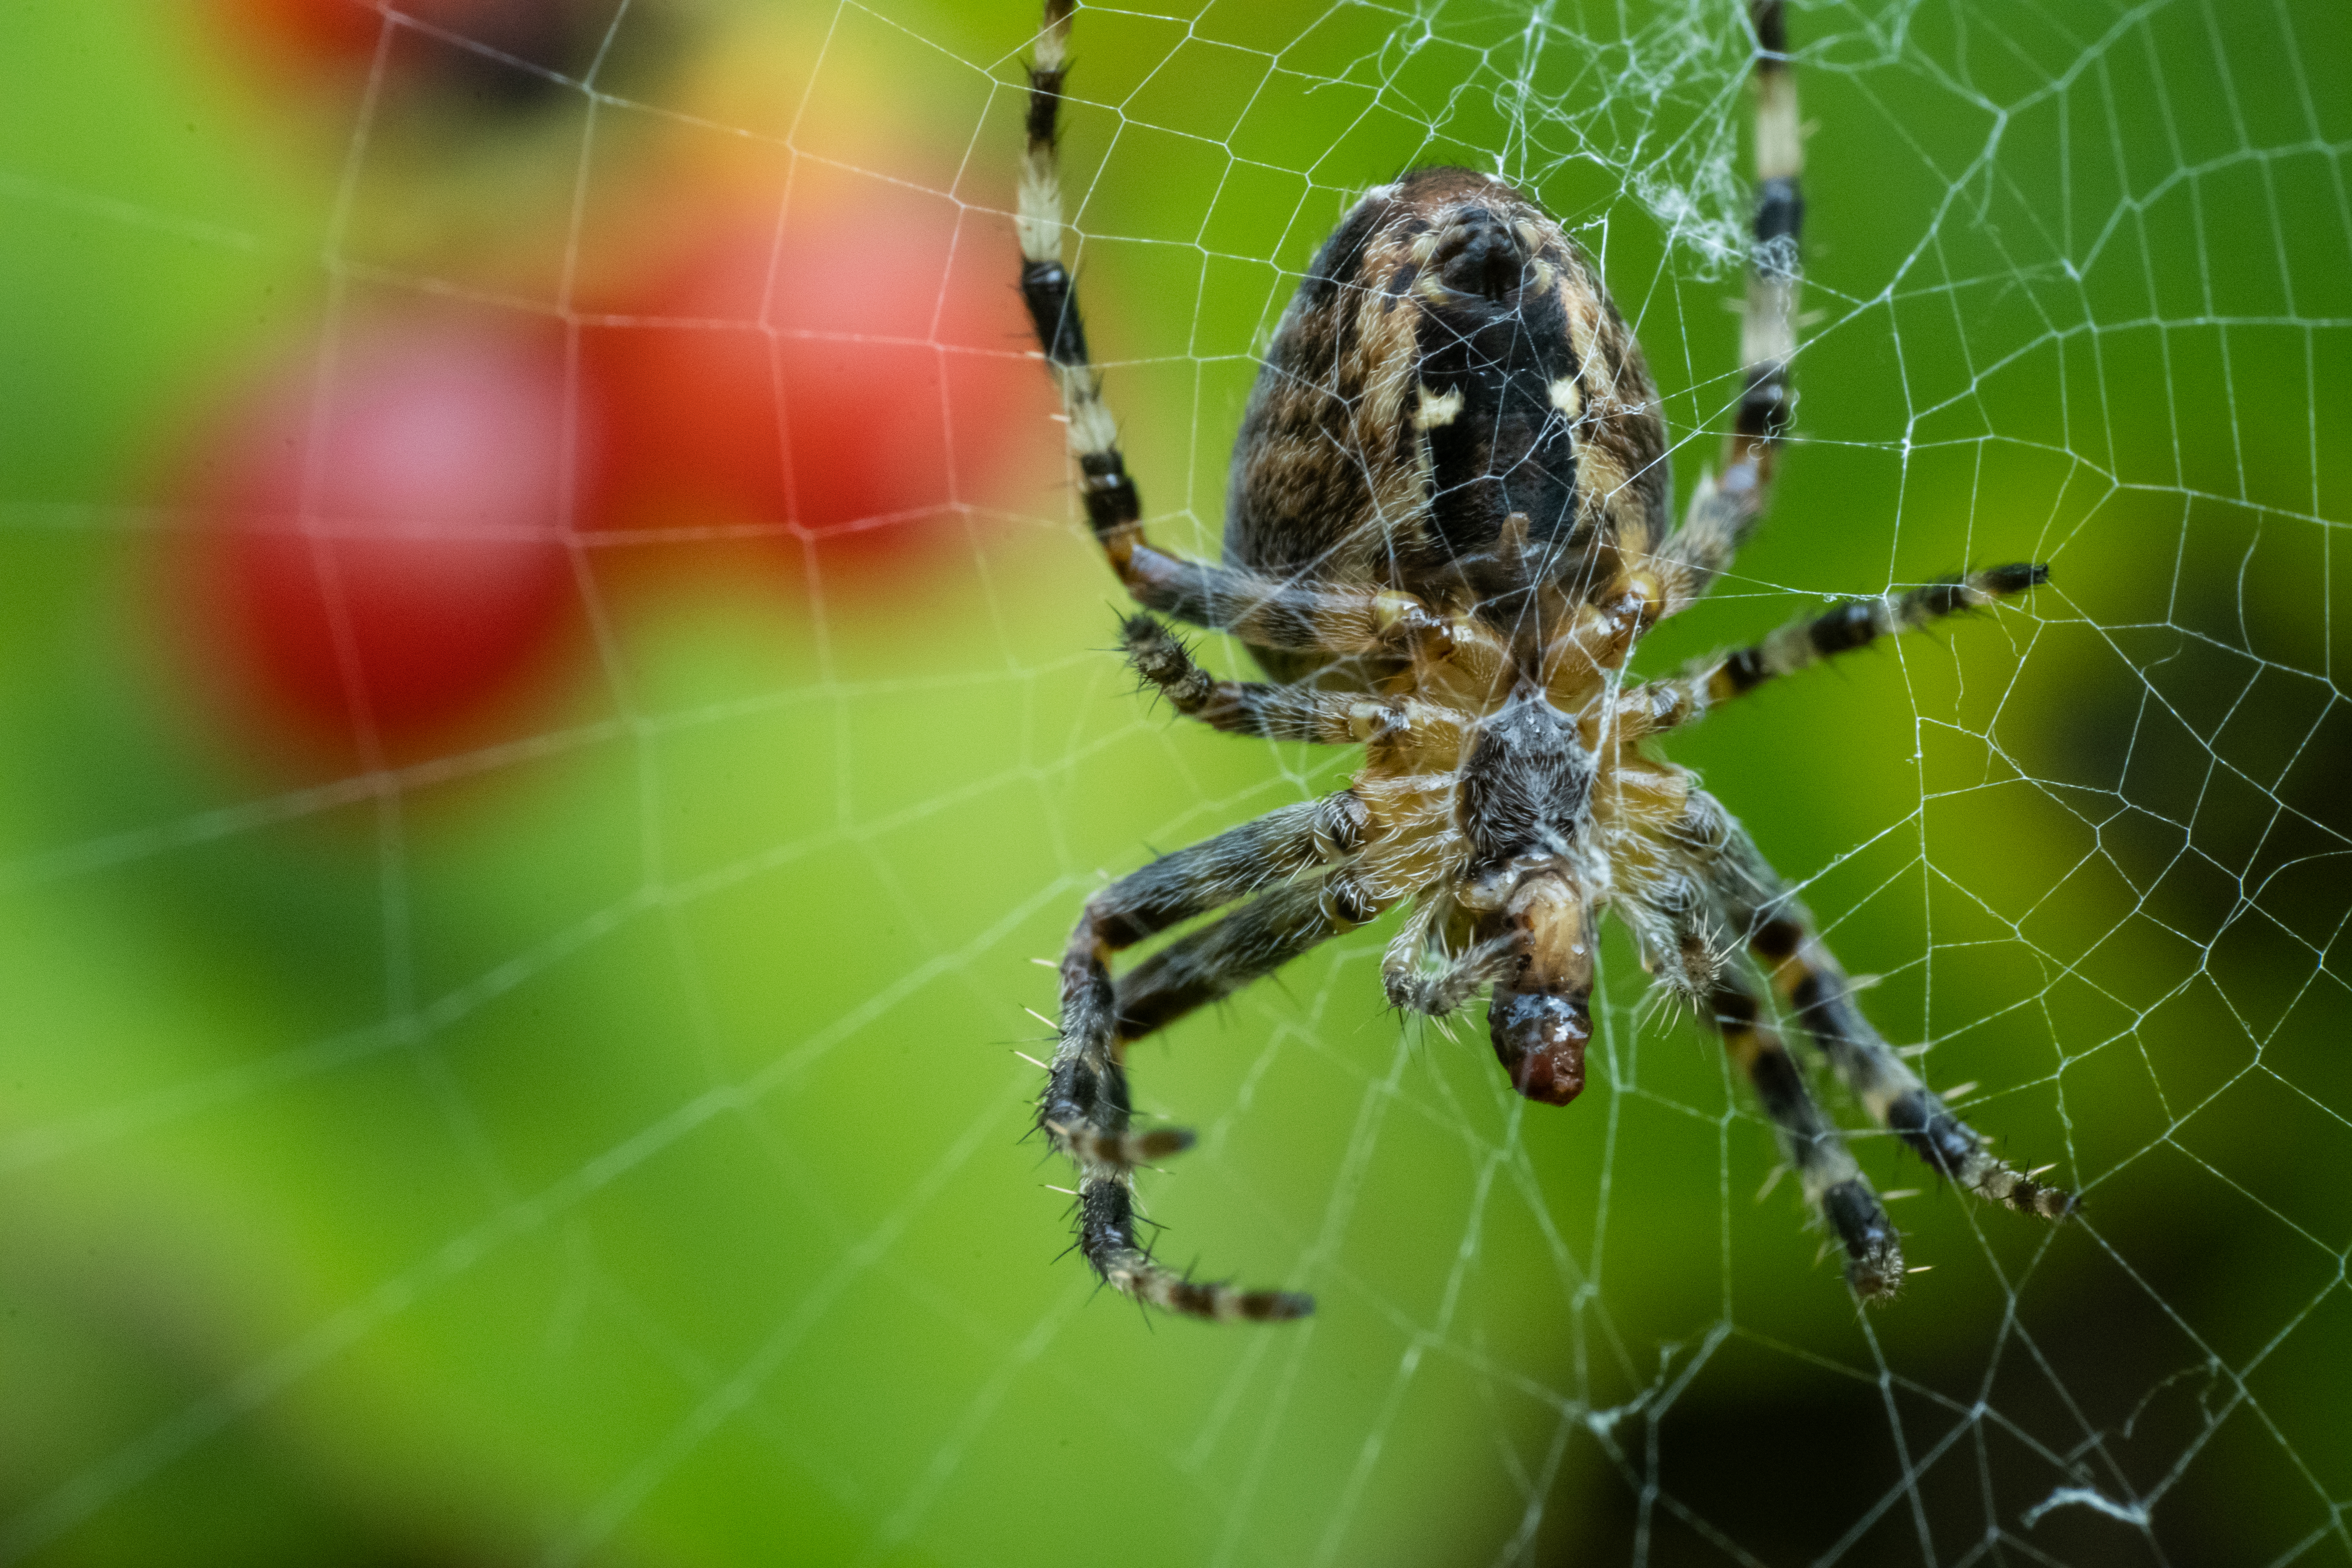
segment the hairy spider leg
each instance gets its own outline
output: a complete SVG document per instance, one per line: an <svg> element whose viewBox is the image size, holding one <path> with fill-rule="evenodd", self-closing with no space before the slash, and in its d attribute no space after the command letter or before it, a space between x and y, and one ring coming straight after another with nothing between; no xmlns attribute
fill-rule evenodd
<svg viewBox="0 0 2352 1568"><path fill-rule="evenodd" d="M2021 1213L2061 1222L2074 1211L2077 1199L2061 1188L2036 1181L1991 1153L1985 1138L1949 1110L1884 1041L1853 1003L1851 983L1796 905L1779 902L1750 927L1749 948L1769 968L1774 986L1847 1088L1880 1124L1889 1129L1941 1175L1988 1199Z"/></svg>
<svg viewBox="0 0 2352 1568"><path fill-rule="evenodd" d="M1799 1068L1776 1033L1761 1021L1762 1000L1746 982L1727 969L1719 974L1705 1015L1722 1037L1730 1055L1748 1077L1810 1202L1820 1211L1847 1254L1845 1272L1850 1287L1867 1300L1886 1300L1897 1292L1904 1273L1898 1237L1868 1180L1860 1170L1840 1130L1824 1115L1807 1089Z"/></svg>
<svg viewBox="0 0 2352 1568"><path fill-rule="evenodd" d="M1180 639L1149 616L1138 615L1123 622L1122 637L1131 667L1184 715L1225 733L1328 745L1369 744L1389 752L1458 753L1474 721L1467 714L1441 705L1305 684L1217 679L1201 667Z"/></svg>
<svg viewBox="0 0 2352 1568"><path fill-rule="evenodd" d="M1196 1008L1230 994L1322 942L1376 917L1381 910L1341 868L1318 880L1298 880L1271 889L1234 912L1160 951L1118 982L1113 1005L1118 1047L1154 1032ZM1194 1281L1153 1261L1137 1239L1130 1172L1123 1168L1106 1179L1081 1181L1080 1247L1108 1283L1139 1300L1186 1315L1216 1320L1282 1321L1306 1316L1314 1309L1311 1296Z"/></svg>
<svg viewBox="0 0 2352 1568"><path fill-rule="evenodd" d="M1367 590L1354 593L1307 588L1233 566L1192 560L1158 549L1143 534L1139 491L1125 468L1115 421L1102 393L1100 374L1090 361L1072 278L1062 261L1064 226L1057 143L1067 37L1076 0L1048 0L1029 71L1026 140L1016 225L1024 258L1019 284L1039 343L1057 384L1090 528L1128 591L1140 605L1191 624L1233 633L1255 647L1294 652L1358 654L1391 648L1402 635L1434 628L1436 624L1409 595Z"/></svg>
<svg viewBox="0 0 2352 1568"><path fill-rule="evenodd" d="M1130 665L1181 713L1226 733L1333 745L1350 745L1361 741L1389 705L1355 693L1297 685L1217 679L1197 663L1181 640L1150 616L1137 614L1122 623L1122 639Z"/></svg>
<svg viewBox="0 0 2352 1568"><path fill-rule="evenodd" d="M1226 917L1161 949L1122 977L1117 985L1117 1027L1121 1042L1136 1040L1159 1030L1202 1005L1219 1001L1324 942L1377 918L1389 902L1371 893L1342 866L1318 879L1299 879L1270 889Z"/></svg>
<svg viewBox="0 0 2352 1568"><path fill-rule="evenodd" d="M1629 741L1697 722L1715 706L1837 655L1866 647L1881 637L1920 629L1954 614L1984 608L2047 583L2048 567L2017 563L1953 576L1907 592L1844 601L1820 616L1782 626L1760 642L1724 656L1695 662L1683 675L1642 685L1622 695L1615 711L1622 740Z"/></svg>
<svg viewBox="0 0 2352 1568"><path fill-rule="evenodd" d="M1756 199L1749 277L1742 329L1742 393L1724 449L1722 473L1702 477L1683 523L1658 550L1666 593L1664 614L1676 614L1704 595L1767 510L1779 448L1791 425L1794 399L1791 372L1801 279L1801 139L1795 84L1789 62L1782 0L1750 0L1750 16L1757 41Z"/></svg>
<svg viewBox="0 0 2352 1568"><path fill-rule="evenodd" d="M1892 1131L1937 1173L1982 1196L2021 1212L2063 1221L2076 1206L2073 1194L2036 1181L1992 1154L1984 1137L1956 1116L1876 1032L1852 1001L1852 983L1811 927L1811 918L1740 826L1709 797L1705 797L1717 824L1717 850L1707 862L1713 891L1727 919L1769 973L1774 987L1844 1085L1879 1125Z"/></svg>
<svg viewBox="0 0 2352 1568"><path fill-rule="evenodd" d="M1131 665L1181 712L1227 733L1328 744L1365 744L1370 749L1362 784L1375 773L1391 781L1408 770L1423 771L1438 795L1430 764L1454 763L1465 749L1475 721L1459 710L1434 704L1307 686L1216 679L1198 665L1181 641L1147 615L1127 620L1122 630ZM1420 963L1433 940L1437 915L1454 907L1449 895L1430 893L1388 949L1382 968L1391 1005L1438 1016L1466 1003L1479 986L1516 973L1524 960L1521 943L1514 938L1490 939L1447 961L1435 973L1423 973ZM1362 893L1361 907L1376 911L1391 901ZM1413 837L1402 823L1388 822L1382 831L1392 837ZM1339 885L1361 891L1360 880Z"/></svg>
<svg viewBox="0 0 2352 1568"><path fill-rule="evenodd" d="M1136 1239L1131 1173L1137 1164L1182 1150L1192 1135L1171 1128L1133 1134L1121 1043L1139 1031L1122 1028L1120 1000L1108 971L1110 954L1203 913L1346 857L1360 843L1365 813L1350 794L1286 807L1158 860L1104 889L1088 900L1061 965L1061 1037L1038 1111L1039 1126L1079 1166L1079 1246L1102 1279L1126 1294L1181 1313L1207 1318L1280 1319L1303 1315L1312 1306L1305 1297L1194 1283L1153 1263Z"/></svg>

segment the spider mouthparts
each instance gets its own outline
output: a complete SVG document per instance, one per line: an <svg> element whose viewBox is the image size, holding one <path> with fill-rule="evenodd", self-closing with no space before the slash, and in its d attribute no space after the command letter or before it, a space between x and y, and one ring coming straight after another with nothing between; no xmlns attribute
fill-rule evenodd
<svg viewBox="0 0 2352 1568"><path fill-rule="evenodd" d="M1589 1013L1581 996L1496 990L1488 1006L1490 1031L1496 1053L1517 1091L1529 1099L1553 1105L1567 1105L1580 1093L1585 1084L1585 1051L1592 1031Z"/></svg>

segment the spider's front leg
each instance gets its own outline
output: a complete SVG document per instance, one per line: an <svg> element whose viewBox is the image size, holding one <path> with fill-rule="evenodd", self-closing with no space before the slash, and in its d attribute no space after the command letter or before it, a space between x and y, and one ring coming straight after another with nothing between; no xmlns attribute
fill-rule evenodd
<svg viewBox="0 0 2352 1568"><path fill-rule="evenodd" d="M1154 1263L1137 1239L1131 1175L1136 1166L1189 1147L1192 1135L1173 1128L1134 1132L1123 1060L1123 1044L1199 1003L1227 992L1349 923L1326 921L1318 934L1289 908L1305 889L1310 913L1328 879L1297 879L1353 852L1361 841L1367 814L1350 793L1286 808L1155 862L1090 898L1061 964L1061 1036L1037 1114L1039 1126L1079 1167L1079 1247L1100 1276L1121 1292L1177 1312L1210 1319L1281 1320L1310 1311L1310 1299L1291 1293L1196 1283ZM1115 952L1277 882L1289 883L1230 917L1157 954L1119 986L1108 975L1108 960ZM1291 916L1269 931L1269 905Z"/></svg>
<svg viewBox="0 0 2352 1568"><path fill-rule="evenodd" d="M1881 1125L1885 1126L1939 1173L1986 1198L2020 1212L2060 1222L2071 1214L2078 1202L2071 1193L2034 1179L2038 1173L2021 1173L1992 1152L1985 1137L1956 1115L1882 1039L1852 1002L1852 984L1794 904L1782 904L1759 918L1749 931L1749 948L1769 967L1775 986L1843 1081Z"/></svg>
<svg viewBox="0 0 2352 1568"><path fill-rule="evenodd" d="M1642 943L1643 964L1670 995L1693 1003L1752 1085L1807 1198L1845 1249L1847 1282L1864 1300L1890 1299L1901 1285L1903 1268L1898 1236L1837 1126L1821 1110L1779 1035L1765 1020L1763 1002L1728 952L1746 925L1748 867L1738 853L1744 839L1721 806L1676 771L1674 795L1687 791L1677 812L1656 816L1621 845L1621 863L1628 871L1616 906Z"/></svg>
<svg viewBox="0 0 2352 1568"><path fill-rule="evenodd" d="M1848 1256L1844 1272L1852 1289L1867 1300L1888 1300L1897 1291L1904 1275L1899 1238L1870 1183L1861 1171L1838 1128L1823 1114L1804 1086L1802 1076L1776 1033L1761 1022L1761 999L1735 973L1727 970L1718 975L1709 1004L1702 1010L1753 1085L1809 1201L1822 1213Z"/></svg>
<svg viewBox="0 0 2352 1568"><path fill-rule="evenodd" d="M1711 816L1715 839L1712 880L1727 918L1769 972L1775 988L1843 1083L1879 1124L1890 1130L1940 1174L2003 1206L2055 1221L2065 1219L2077 1204L2073 1194L2017 1169L1992 1153L1984 1136L1956 1116L1884 1040L1854 1005L1851 982L1811 926L1810 918L1741 829L1709 796L1694 795L1695 814Z"/></svg>

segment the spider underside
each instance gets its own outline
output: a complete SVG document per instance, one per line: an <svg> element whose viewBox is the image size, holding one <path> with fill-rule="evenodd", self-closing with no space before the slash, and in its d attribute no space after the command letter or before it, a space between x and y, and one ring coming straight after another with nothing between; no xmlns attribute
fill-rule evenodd
<svg viewBox="0 0 2352 1568"><path fill-rule="evenodd" d="M1845 1254L1847 1280L1865 1300L1892 1296L1905 1273L1897 1234L1839 1131L1816 1104L1736 952L1743 944L1850 1094L1941 1174L2013 1210L2063 1219L2074 1200L1998 1159L1876 1034L1801 908L1720 803L1643 743L1780 674L2042 584L2042 566L2004 565L1847 605L1671 679L1630 685L1622 671L1643 634L1701 599L1761 516L1790 418L1802 211L1799 127L1780 0L1755 0L1758 196L1742 348L1743 388L1721 463L1674 528L1664 427L1643 356L1590 259L1542 209L1502 180L1457 168L1422 168L1366 194L1321 247L1276 332L1235 444L1223 563L1181 559L1150 543L1063 264L1056 132L1072 0L1049 0L1033 62L1019 217L1024 296L1061 395L1092 532L1140 606L1123 629L1129 661L1181 712L1230 732L1365 749L1349 789L1276 812L1151 863L1090 899L1061 964L1061 1027L1038 1124L1078 1166L1077 1247L1107 1283L1139 1300L1203 1319L1282 1320L1312 1310L1307 1296L1194 1280L1155 1261L1138 1239L1132 1172L1190 1144L1181 1130L1133 1128L1124 1047L1400 904L1411 906L1382 964L1390 1002L1441 1017L1488 989L1491 1041L1517 1090L1561 1105L1582 1090L1598 915L1611 910L1631 928L1654 981L1717 1031L1752 1084L1806 1194ZM1238 637L1273 680L1213 679L1160 617ZM1112 979L1111 955L1202 914L1239 905Z"/></svg>

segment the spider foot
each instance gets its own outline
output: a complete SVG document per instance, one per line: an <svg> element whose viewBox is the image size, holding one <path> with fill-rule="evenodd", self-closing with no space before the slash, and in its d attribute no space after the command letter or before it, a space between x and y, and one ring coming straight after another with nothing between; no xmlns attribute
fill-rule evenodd
<svg viewBox="0 0 2352 1568"><path fill-rule="evenodd" d="M1866 1302L1888 1302L1898 1293L1906 1271L1898 1236L1867 1182L1856 1178L1837 1183L1822 1194L1821 1207L1846 1253L1845 1276L1850 1288Z"/></svg>
<svg viewBox="0 0 2352 1568"><path fill-rule="evenodd" d="M2050 1166L2021 1173L1990 1152L1981 1135L1959 1119L1935 1095L1922 1089L1898 1098L1890 1109L1886 1122L1930 1165L1950 1180L1986 1198L2015 1211L2061 1222L2080 1205L2075 1194L2034 1179Z"/></svg>
<svg viewBox="0 0 2352 1568"><path fill-rule="evenodd" d="M1206 1321L1269 1322L1293 1321L1312 1315L1315 1300L1307 1294L1271 1289L1239 1289L1223 1282L1199 1282L1142 1258L1135 1264L1106 1272L1105 1279L1114 1288L1138 1300L1177 1314Z"/></svg>
<svg viewBox="0 0 2352 1568"><path fill-rule="evenodd" d="M1223 1282L1202 1282L1157 1263L1135 1239L1137 1218L1132 1193L1123 1178L1099 1178L1087 1181L1079 1200L1078 1247L1106 1284L1135 1300L1182 1316L1214 1321L1282 1321L1303 1318L1313 1311L1313 1298L1300 1293L1271 1289L1241 1289Z"/></svg>

